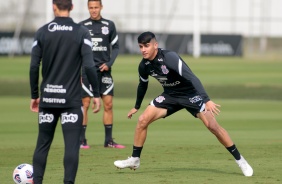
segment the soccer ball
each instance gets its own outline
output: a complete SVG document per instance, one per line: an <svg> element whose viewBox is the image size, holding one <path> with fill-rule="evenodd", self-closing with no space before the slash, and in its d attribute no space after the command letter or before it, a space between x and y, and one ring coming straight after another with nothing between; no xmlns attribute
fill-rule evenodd
<svg viewBox="0 0 282 184"><path fill-rule="evenodd" d="M23 163L25 164L21 164L17 166L14 170L13 175L13 179L16 184L33 184L33 166L29 164Z"/></svg>

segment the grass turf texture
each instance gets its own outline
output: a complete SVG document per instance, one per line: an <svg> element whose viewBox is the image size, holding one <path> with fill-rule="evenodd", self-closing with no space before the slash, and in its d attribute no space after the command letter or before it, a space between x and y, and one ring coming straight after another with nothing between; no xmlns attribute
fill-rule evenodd
<svg viewBox="0 0 282 184"><path fill-rule="evenodd" d="M235 58L218 57L195 59L185 56L183 57L194 73L199 77L208 93L212 98L229 99L259 99L282 100L281 90L282 92L282 71L281 73L282 64L281 59L276 59L268 60L264 59L258 60ZM29 83L28 79L29 63L29 57L18 57L14 58L0 57L0 61L1 65L0 70L0 95L19 96L29 96ZM113 68L113 73L115 84L115 96L118 98L135 98L138 79L137 67L140 61L140 56L128 56L119 56ZM160 93L161 87L155 79L150 78L150 88L147 93L147 97L153 98Z"/></svg>
<svg viewBox="0 0 282 184"><path fill-rule="evenodd" d="M200 121L194 118L183 110L170 117L156 122L150 125L147 139L141 159L141 168L134 172L128 169L122 170L116 170L113 164L113 160L124 159L131 154L134 130L138 117L149 101L161 92L155 81L151 78L150 89L141 109L130 121L126 117L127 113L135 103L135 91L138 80L137 69L140 57L130 56L120 56L116 62L113 74L115 79L116 95L114 102L115 123L113 135L119 143L125 144L128 148L121 150L103 148L104 132L101 120L102 113L93 115L89 113L89 125L86 133L91 149L80 151L80 163L76 181L77 184L95 184L144 183L154 184L187 183L200 183L215 184L222 183L271 184L281 183L282 158L280 150L282 149L281 96L282 63L277 60L250 60L239 58L204 58L197 60L184 57L192 69L202 81L212 99L217 103L222 104L221 113L217 118L220 123L229 133L241 152L254 168L254 176L249 178L244 177L232 157L228 152L204 126ZM37 115L29 111L29 94L28 79L29 57L18 57L13 59L1 57L0 61L1 65L0 72L1 94L0 99L1 103L0 108L0 183L7 184L12 183L12 171L20 163L31 163L37 135ZM63 167L62 163L64 147L60 124L58 124L54 140L49 154L44 184L62 183L63 177Z"/></svg>

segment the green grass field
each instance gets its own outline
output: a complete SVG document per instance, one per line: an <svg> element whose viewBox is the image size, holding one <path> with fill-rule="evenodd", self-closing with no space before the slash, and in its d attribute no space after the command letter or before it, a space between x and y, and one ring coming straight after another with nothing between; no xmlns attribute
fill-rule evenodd
<svg viewBox="0 0 282 184"><path fill-rule="evenodd" d="M114 167L113 162L118 159L124 159L131 155L134 131L138 116L152 98L160 93L161 89L153 78L150 82L150 89L140 111L130 120L126 118L127 113L133 106L135 102L136 88L138 80L137 67L141 56L119 56L114 66L114 76L116 93L114 103L114 136L117 142L125 144L128 148L121 150L103 148L104 132L101 120L102 113L89 115L89 125L86 133L91 149L80 151L80 164L76 180L76 184L172 184L216 184L220 183L237 184L274 184L282 183L281 173L282 169L282 123L281 106L282 74L281 70L282 64L281 60L274 60L234 58L216 57L196 59L187 56L183 56L196 75L200 78L211 98L217 103L221 104L221 113L217 118L220 123L229 133L240 151L254 168L254 176L248 178L243 176L240 170L232 157L228 152L204 126L201 122L183 110L165 119L157 121L150 126L147 140L142 153L140 170L132 171L128 169L118 170ZM12 58L0 57L0 142L0 184L12 184L12 171L19 163L31 163L37 136L37 114L29 112L29 104L30 100L28 79L29 57L20 57ZM57 184L63 182L63 166L62 162L64 148L61 127L57 126L56 134L50 151L44 180L44 184Z"/></svg>

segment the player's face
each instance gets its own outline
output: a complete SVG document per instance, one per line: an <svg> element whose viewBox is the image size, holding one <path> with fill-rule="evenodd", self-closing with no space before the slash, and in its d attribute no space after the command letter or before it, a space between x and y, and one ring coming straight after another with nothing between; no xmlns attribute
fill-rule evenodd
<svg viewBox="0 0 282 184"><path fill-rule="evenodd" d="M158 44L156 41L157 40L152 40L148 43L144 44L139 43L139 45L140 51L144 59L153 60L157 54Z"/></svg>
<svg viewBox="0 0 282 184"><path fill-rule="evenodd" d="M101 17L101 11L103 7L100 2L101 1L89 1L88 4L88 9L90 14L90 18L94 20L99 20Z"/></svg>

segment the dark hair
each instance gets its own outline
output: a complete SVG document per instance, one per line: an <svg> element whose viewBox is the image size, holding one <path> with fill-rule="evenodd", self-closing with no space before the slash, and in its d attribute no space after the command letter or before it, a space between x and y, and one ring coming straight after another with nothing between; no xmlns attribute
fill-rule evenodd
<svg viewBox="0 0 282 184"><path fill-rule="evenodd" d="M102 0L88 0L88 3L94 1L100 2L101 6L102 4Z"/></svg>
<svg viewBox="0 0 282 184"><path fill-rule="evenodd" d="M138 36L138 43L145 44L149 43L152 39L156 39L154 33L147 31L149 32L144 32Z"/></svg>
<svg viewBox="0 0 282 184"><path fill-rule="evenodd" d="M72 7L72 0L53 0L53 4L55 4L58 8L60 10L66 10L70 11Z"/></svg>

